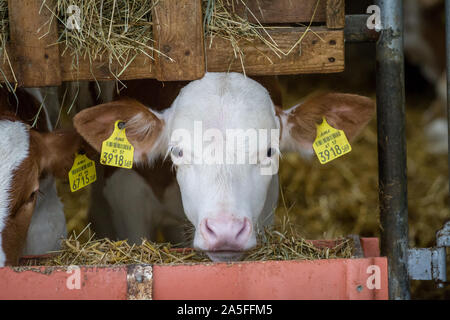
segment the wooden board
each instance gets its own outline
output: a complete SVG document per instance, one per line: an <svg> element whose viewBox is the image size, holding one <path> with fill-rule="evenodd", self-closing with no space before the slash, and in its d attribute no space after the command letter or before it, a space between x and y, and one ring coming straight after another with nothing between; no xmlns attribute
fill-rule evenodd
<svg viewBox="0 0 450 320"><path fill-rule="evenodd" d="M161 55L156 55L156 78L161 81L182 80L192 80L200 78L205 74L205 65L203 41L202 9L201 0L165 0L159 2L155 7L152 15L154 23L153 33L155 42L159 51L170 57L173 61Z"/></svg>
<svg viewBox="0 0 450 320"><path fill-rule="evenodd" d="M75 68L74 59L68 54L61 57L61 76L63 81L86 80L114 80L115 78L111 73L110 69L115 73L121 71L123 67L113 64L110 67L107 59L103 60L95 60L92 64L92 66L88 60L80 60L78 64L78 68ZM155 61L144 55L138 55L120 76L121 80L141 79L150 78L156 78L155 65Z"/></svg>
<svg viewBox="0 0 450 320"><path fill-rule="evenodd" d="M247 8L239 1L234 1L234 9L236 13L254 23L258 21L262 24L295 23L309 23L317 5L317 8L313 22L325 22L327 17L326 11L327 0L247 0L245 3Z"/></svg>
<svg viewBox="0 0 450 320"><path fill-rule="evenodd" d="M298 47L288 56L279 58L262 43L258 41L251 45L243 46L245 55L244 60L245 70L248 75L274 75L308 73L321 73L342 72L344 68L344 36L342 31L330 31L325 28L318 28L314 29L320 38L312 32L308 32L301 42L301 55ZM218 72L228 71L243 72L240 59L235 59L233 51L229 42L219 38L215 38L212 43L211 47L207 47L207 70ZM297 41L302 35L305 29L303 28L294 28L290 31L270 31L271 35L283 51L287 52ZM267 57L271 59L273 63L271 64Z"/></svg>
<svg viewBox="0 0 450 320"><path fill-rule="evenodd" d="M345 1L343 0L327 0L327 5L326 14L327 18L326 20L326 24L329 29L343 29L345 26Z"/></svg>
<svg viewBox="0 0 450 320"><path fill-rule="evenodd" d="M50 20L51 13L44 5L40 12L41 5L41 1L31 0L8 0L9 15L10 39L9 54L14 57L13 67L20 86L27 86L31 87L38 86L61 85L61 73L59 61L59 52L57 46L50 46L57 42L57 28L56 21L49 26L45 23ZM52 6L51 1L47 1L47 5Z"/></svg>
<svg viewBox="0 0 450 320"><path fill-rule="evenodd" d="M314 32L318 34L320 38L310 31L303 39L301 45L301 56L298 47L288 56L284 56L280 59L263 44L259 42L241 45L245 54L245 70L248 75L274 75L308 73L323 73L342 72L344 68L344 35L342 30L330 31L323 27L315 27ZM114 78L110 72L110 69L114 71L122 69L116 65L108 66L107 60L102 61L96 60L91 66L88 60L80 60L78 70L74 69L72 57L67 53L60 58L61 64L61 81L88 80L113 80ZM211 47L207 46L207 70L213 72L225 72L229 71L242 72L242 67L239 58L235 59L232 47L229 42L219 38L214 38ZM120 76L121 80L152 78L159 78L154 61L143 55L139 55ZM270 31L271 35L286 53L301 36L306 28L292 28L285 31ZM12 74L7 64L3 64L2 69L9 81L13 82ZM273 64L265 57L272 59ZM180 80L173 76L173 80ZM211 39L207 39L209 45ZM3 76L0 81L4 82ZM201 76L200 71L197 77Z"/></svg>

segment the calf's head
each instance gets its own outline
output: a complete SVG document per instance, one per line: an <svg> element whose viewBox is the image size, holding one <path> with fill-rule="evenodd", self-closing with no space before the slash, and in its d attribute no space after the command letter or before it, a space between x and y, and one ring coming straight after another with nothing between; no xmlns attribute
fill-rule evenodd
<svg viewBox="0 0 450 320"><path fill-rule="evenodd" d="M47 174L51 174L61 178L65 178L73 163L75 153L80 147L82 139L75 131L65 132L39 133L14 116L9 114L2 114L0 118L0 255L0 266L17 264L25 242L28 229L39 192L39 178Z"/></svg>
<svg viewBox="0 0 450 320"><path fill-rule="evenodd" d="M138 163L150 163L158 156L170 157L175 167L185 213L195 227L194 247L207 251L212 260L231 260L239 257L241 252L256 245L256 230L267 221L276 205L278 192L277 167L280 150L290 150L306 153L312 153L312 144L316 135L316 124L321 122L324 116L332 126L344 130L349 139L355 137L370 120L374 110L374 104L369 98L346 94L327 94L314 97L287 111L283 111L274 105L267 90L258 83L237 73L207 73L202 79L192 82L182 89L170 108L161 113L156 112L133 100L125 99L97 106L84 110L75 116L74 123L77 130L93 147L100 151L102 142L111 135L116 120L125 121L126 135L135 148L134 162Z"/></svg>

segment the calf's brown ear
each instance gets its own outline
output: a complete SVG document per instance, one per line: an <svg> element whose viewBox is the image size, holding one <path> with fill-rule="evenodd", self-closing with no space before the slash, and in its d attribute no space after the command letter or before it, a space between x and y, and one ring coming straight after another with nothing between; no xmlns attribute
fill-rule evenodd
<svg viewBox="0 0 450 320"><path fill-rule="evenodd" d="M134 162L140 162L148 160L150 154L153 150L159 137L161 135L164 123L160 118L147 107L135 100L131 99L122 99L120 100L111 102L92 107L84 110L78 113L73 120L75 128L86 141L95 149L100 152L103 141L107 139L112 133L114 129L114 125L117 120L121 120L125 122L126 134L127 138L134 148Z"/></svg>
<svg viewBox="0 0 450 320"><path fill-rule="evenodd" d="M312 145L317 135L316 124L321 124L323 117L333 127L344 131L349 141L353 140L365 127L372 118L375 110L375 102L371 99L360 95L336 93L326 93L308 99L299 105L289 110L285 111L277 108L277 115L280 117L282 126L281 149L293 151L297 151L309 153L313 152Z"/></svg>
<svg viewBox="0 0 450 320"><path fill-rule="evenodd" d="M47 133L40 133L33 130L30 131L32 143L31 142L31 147L36 149L32 153L37 155L41 172L49 173L58 178L65 179L74 162L75 154L83 148L83 138L73 129L71 130L59 130Z"/></svg>

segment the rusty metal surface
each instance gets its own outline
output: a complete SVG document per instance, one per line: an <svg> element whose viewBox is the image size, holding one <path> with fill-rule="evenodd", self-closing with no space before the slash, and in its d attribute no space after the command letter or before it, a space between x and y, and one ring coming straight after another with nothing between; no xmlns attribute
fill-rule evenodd
<svg viewBox="0 0 450 320"><path fill-rule="evenodd" d="M406 158L405 115L405 89L403 39L403 2L399 0L378 0L374 3L379 6L381 14L381 34L377 44L377 114L378 136L379 184L380 217L381 227L381 254L388 257L389 275L389 293L390 299L410 299L410 285L407 271L408 259L408 216L407 193Z"/></svg>
<svg viewBox="0 0 450 320"><path fill-rule="evenodd" d="M378 40L380 33L373 29L372 30L367 28L367 21L371 15L365 14L360 15L346 15L345 19L346 23L345 22L344 36L346 42L375 42Z"/></svg>
<svg viewBox="0 0 450 320"><path fill-rule="evenodd" d="M130 265L127 269L127 300L151 300L153 297L153 269L151 265Z"/></svg>
<svg viewBox="0 0 450 320"><path fill-rule="evenodd" d="M442 288L447 280L447 272L446 257L447 259L446 248L450 248L450 220L436 234L436 247L428 248L417 248L409 249L408 264L408 270L410 278L416 280L435 280L438 287Z"/></svg>

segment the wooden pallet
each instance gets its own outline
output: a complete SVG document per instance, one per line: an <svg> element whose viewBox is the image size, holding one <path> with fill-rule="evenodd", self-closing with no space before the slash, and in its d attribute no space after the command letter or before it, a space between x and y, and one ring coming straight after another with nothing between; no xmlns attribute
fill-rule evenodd
<svg viewBox="0 0 450 320"><path fill-rule="evenodd" d="M121 80L154 78L163 81L200 79L206 71L224 72L229 71L242 72L241 61L235 58L231 44L226 40L216 37L212 40L204 37L201 0L163 0L153 10L155 48L171 57L175 62L157 54L154 61L143 55L137 57L120 76ZM53 86L60 85L62 81L83 80L110 80L114 78L109 70L120 70L118 66L99 59L90 64L89 61L81 60L78 69L73 68L70 54L60 55L63 49L54 44L58 38L56 24L45 37L35 31L49 19L51 13L45 9L38 13L43 0L9 0L10 32L11 41L7 45L10 60L19 86L28 87ZM278 57L262 43L240 44L245 54L245 70L248 75L268 75L340 72L344 70L344 0L320 0L316 12L313 27L302 40L301 49L297 49L288 56ZM281 50L286 51L294 45L305 31L305 27L293 26L294 22L309 24L318 0L245 0L248 6L262 25L287 25L281 30L269 30L270 35L279 45ZM4 62L2 69L9 82L16 82L8 64ZM238 12L245 16L247 11L241 7L237 7ZM250 15L249 20L253 21L254 17Z"/></svg>

